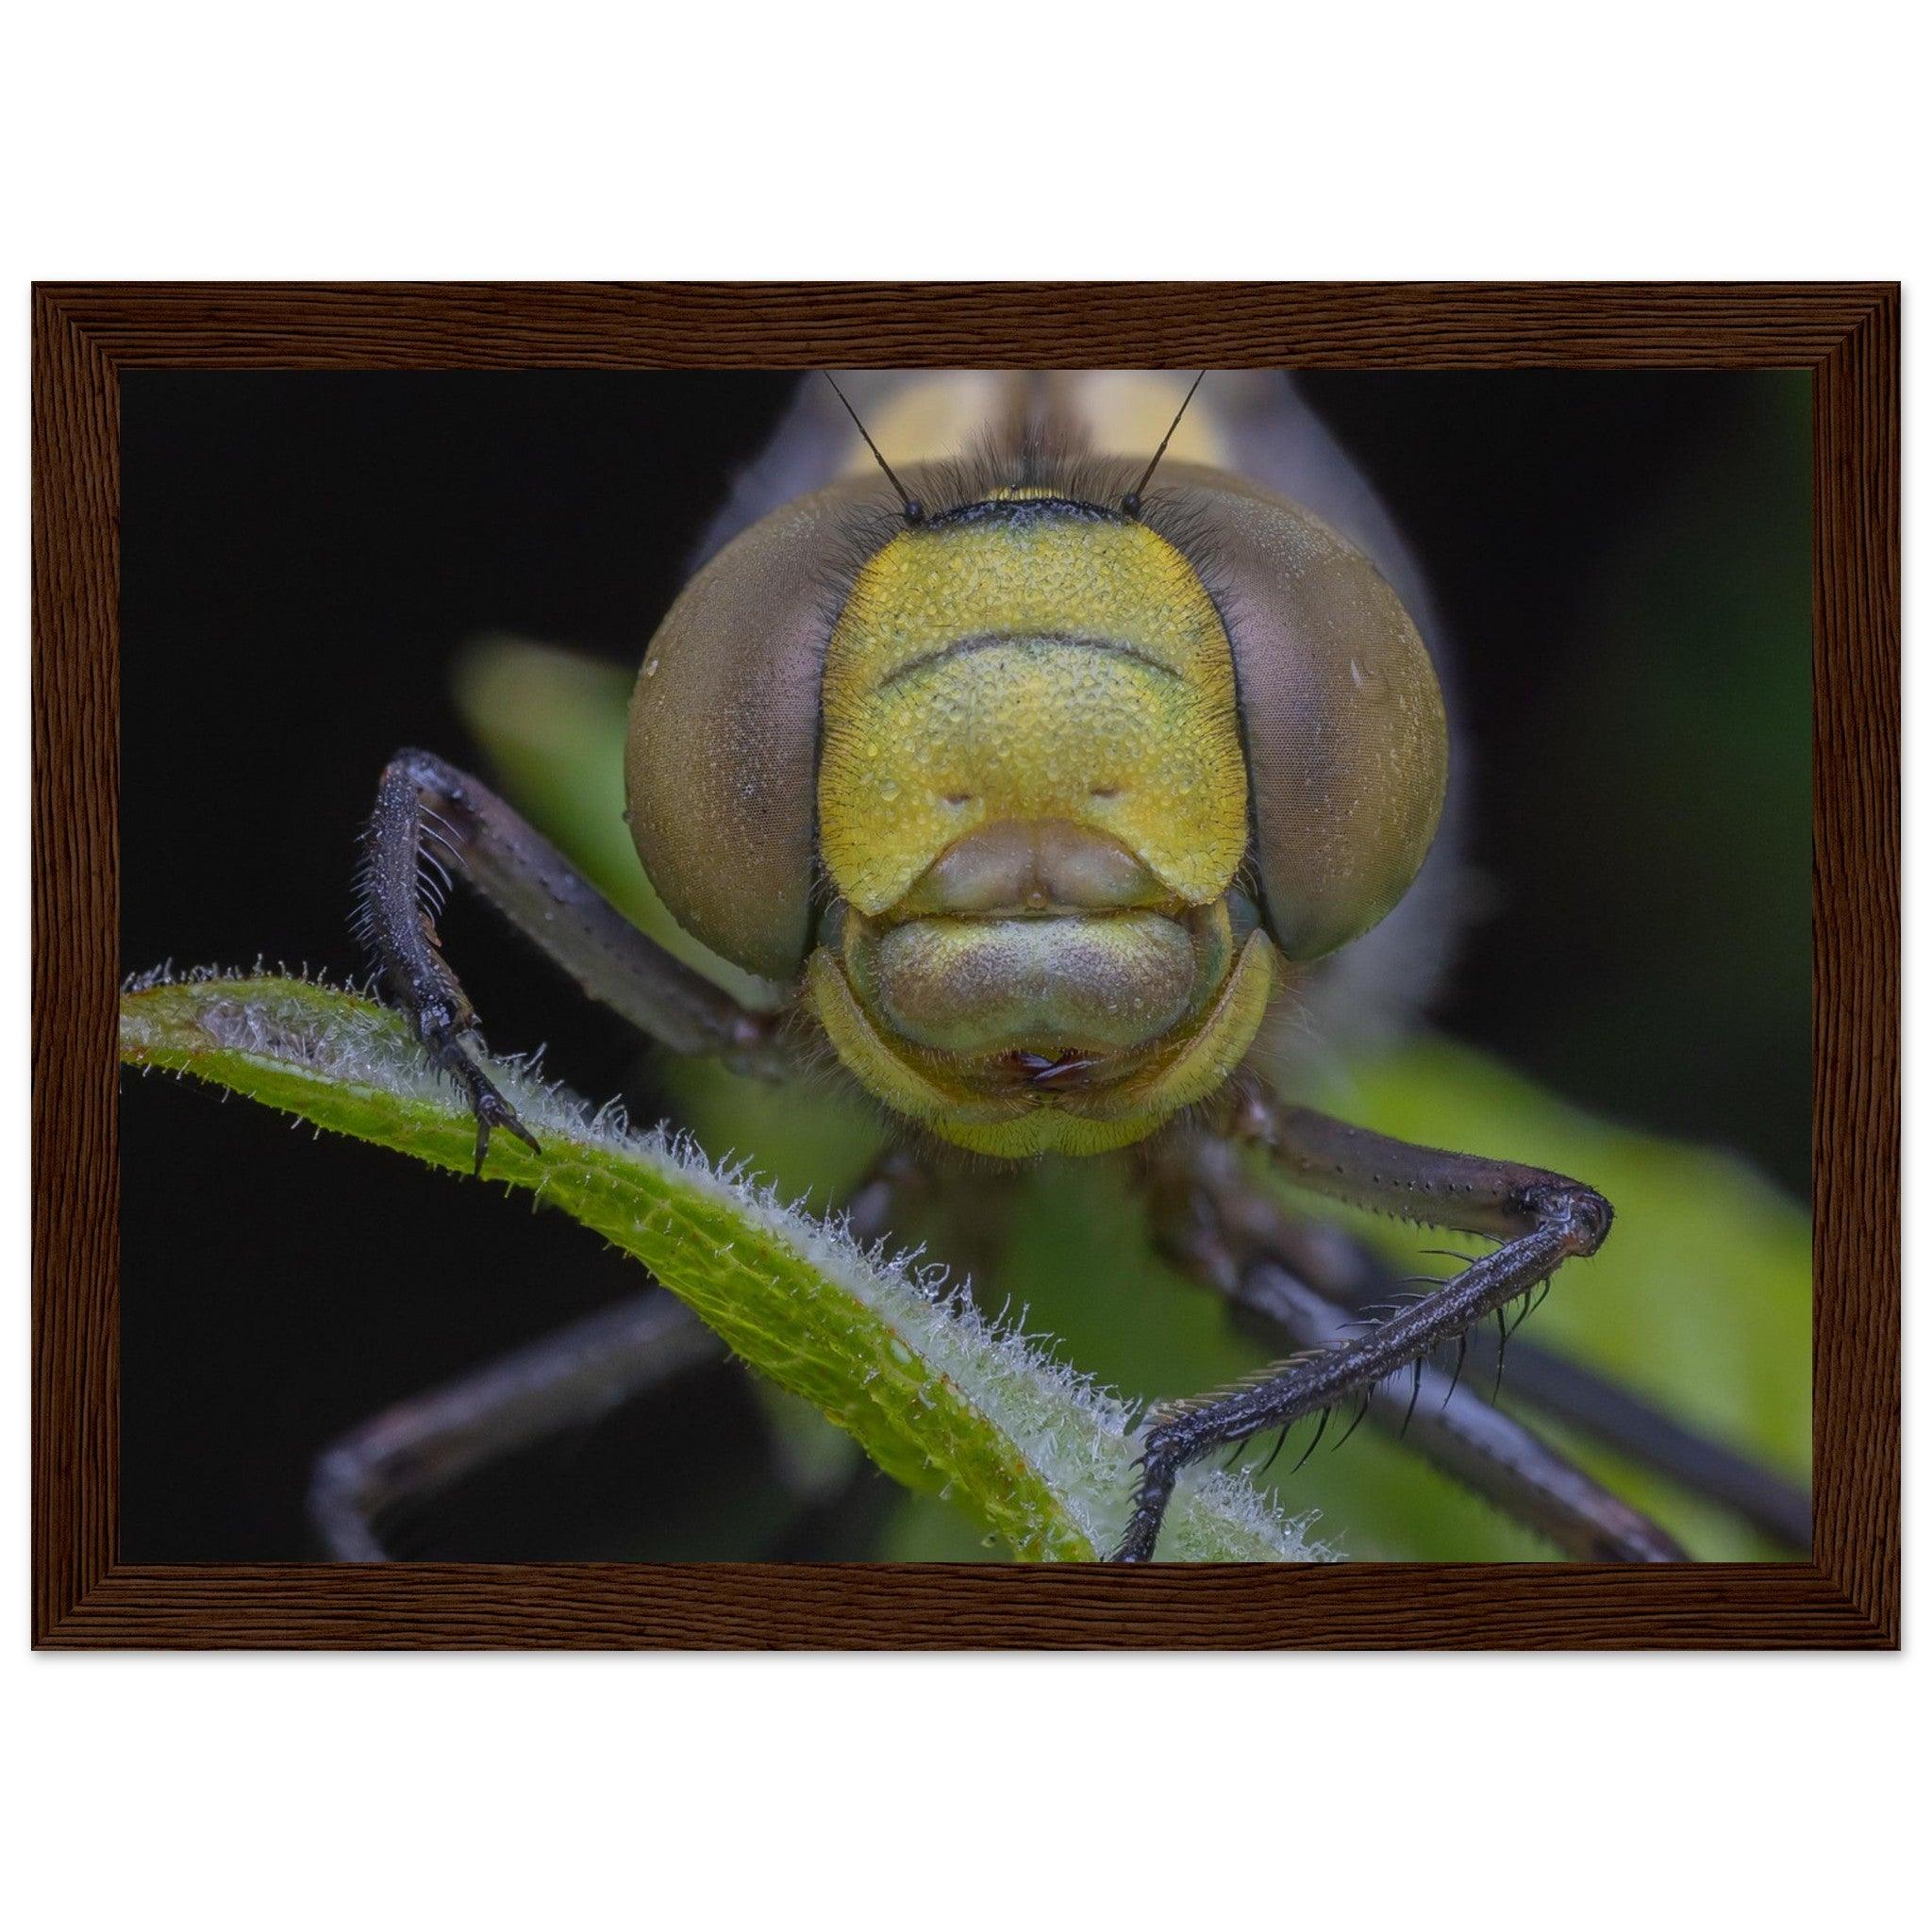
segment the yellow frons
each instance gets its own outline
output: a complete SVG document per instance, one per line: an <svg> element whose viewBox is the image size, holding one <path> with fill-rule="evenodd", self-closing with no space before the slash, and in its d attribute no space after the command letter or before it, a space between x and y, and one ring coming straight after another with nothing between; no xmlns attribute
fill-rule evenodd
<svg viewBox="0 0 1932 1932"><path fill-rule="evenodd" d="M1227 888L1247 842L1247 779L1239 733L1231 651L1218 614L1190 564L1171 544L1140 523L1053 514L909 528L893 539L862 570L830 639L823 684L824 744L818 783L821 853L841 896L869 917L888 911L954 841L988 823L1053 819L1102 832L1132 851L1181 900L1205 905Z"/></svg>

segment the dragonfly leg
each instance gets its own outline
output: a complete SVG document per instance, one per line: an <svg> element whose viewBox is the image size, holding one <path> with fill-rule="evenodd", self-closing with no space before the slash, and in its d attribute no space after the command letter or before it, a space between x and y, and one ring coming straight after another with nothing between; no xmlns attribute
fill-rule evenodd
<svg viewBox="0 0 1932 1932"><path fill-rule="evenodd" d="M1232 1127L1237 1136L1264 1147L1288 1176L1316 1192L1413 1221L1493 1236L1501 1245L1357 1339L1289 1360L1265 1378L1158 1410L1145 1436L1140 1480L1116 1560L1150 1561L1174 1482L1182 1468L1207 1455L1365 1394L1545 1282L1566 1259L1593 1254L1610 1230L1612 1208L1599 1193L1580 1182L1543 1170L1396 1141L1314 1112L1257 1097L1244 1101Z"/></svg>
<svg viewBox="0 0 1932 1932"><path fill-rule="evenodd" d="M1306 1352L1332 1350L1347 1341L1368 1281L1379 1284L1384 1300L1394 1291L1387 1272L1343 1230L1291 1218L1244 1178L1234 1149L1224 1141L1200 1136L1184 1148L1181 1186L1162 1196L1159 1233L1163 1247L1187 1272L1213 1288L1272 1336ZM1350 1431L1361 1421L1407 1439L1420 1454L1575 1559L1629 1561L1682 1561L1686 1554L1668 1534L1478 1392L1479 1378L1464 1375L1460 1339L1454 1372L1419 1357L1412 1371L1374 1384L1360 1395L1343 1427Z"/></svg>
<svg viewBox="0 0 1932 1932"><path fill-rule="evenodd" d="M1512 1334L1507 1345L1507 1393L1514 1407L1530 1408L1735 1514L1790 1550L1808 1554L1811 1541L1811 1503L1807 1488L1692 1426L1635 1391L1580 1362ZM1241 1186L1225 1142L1194 1141L1194 1172L1244 1238L1353 1317L1386 1307L1401 1289L1386 1263L1363 1243L1335 1225L1290 1220L1267 1194ZM1492 1323L1470 1331L1462 1366L1468 1385L1480 1391L1499 1382L1504 1346ZM1254 1310L1265 1323L1269 1310L1258 1304ZM1312 1346L1296 1332L1293 1346Z"/></svg>
<svg viewBox="0 0 1932 1932"><path fill-rule="evenodd" d="M310 1524L326 1557L339 1561L387 1561L378 1522L385 1511L444 1489L470 1473L565 1430L585 1425L638 1396L667 1387L689 1371L724 1357L724 1345L683 1304L652 1287L423 1394L406 1399L341 1436L318 1457L307 1500ZM865 1243L887 1235L894 1208L926 1178L915 1156L896 1147L883 1153L859 1181L846 1208L853 1238ZM851 1507L864 1515L877 1501L871 1487L854 1478L850 1493L807 1497L823 1514ZM815 1477L796 1486L808 1491L822 1486Z"/></svg>
<svg viewBox="0 0 1932 1932"><path fill-rule="evenodd" d="M666 1386L689 1369L720 1357L724 1346L683 1305L655 1288L601 1310L431 1391L407 1399L355 1428L325 1449L315 1465L308 1499L309 1521L325 1554L335 1561L387 1561L377 1519L392 1506L441 1490L470 1472L573 1425L594 1420L640 1393Z"/></svg>
<svg viewBox="0 0 1932 1932"><path fill-rule="evenodd" d="M442 951L434 922L454 877L462 877L591 995L676 1052L722 1058L740 1070L776 1076L790 1066L776 1038L776 1019L746 1008L636 929L550 844L487 787L432 754L412 750L400 753L384 771L366 838L358 929L376 957L385 989L410 1019L428 1054L464 1089L477 1121L476 1169L480 1174L491 1129L502 1126L535 1147L534 1138L484 1071L474 1047L477 1017Z"/></svg>
<svg viewBox="0 0 1932 1932"><path fill-rule="evenodd" d="M1508 1344L1508 1389L1516 1402L1580 1430L1603 1445L1731 1511L1791 1551L1810 1554L1812 1511L1809 1490L1662 1410L1653 1403L1562 1355L1511 1339ZM1498 1340L1486 1329L1472 1335L1468 1372L1479 1388L1497 1367Z"/></svg>

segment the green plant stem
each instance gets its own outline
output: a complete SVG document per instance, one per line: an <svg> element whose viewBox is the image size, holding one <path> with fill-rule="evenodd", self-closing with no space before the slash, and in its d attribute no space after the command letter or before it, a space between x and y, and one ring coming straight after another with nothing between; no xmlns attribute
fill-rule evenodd
<svg viewBox="0 0 1932 1932"><path fill-rule="evenodd" d="M1138 1445L1128 1406L1050 1357L1034 1341L988 1320L939 1271L856 1246L840 1224L817 1219L662 1131L638 1134L610 1110L597 1114L511 1064L500 1079L541 1144L535 1154L506 1134L491 1141L486 1178L530 1191L638 1258L756 1370L813 1404L901 1483L950 1495L1022 1558L1087 1559L1109 1545L1124 1517ZM398 1016L365 1000L304 980L211 977L131 987L121 1002L121 1054L126 1064L187 1073L315 1124L459 1174L471 1171L475 1126L454 1092L434 1074ZM1162 1555L1197 1560L1281 1560L1323 1556L1240 1479L1211 1474L1187 1486L1172 1512Z"/></svg>

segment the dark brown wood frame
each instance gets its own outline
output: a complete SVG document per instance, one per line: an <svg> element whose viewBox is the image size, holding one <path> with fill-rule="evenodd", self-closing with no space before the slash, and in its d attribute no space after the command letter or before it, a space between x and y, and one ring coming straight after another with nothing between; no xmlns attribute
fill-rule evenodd
<svg viewBox="0 0 1932 1932"><path fill-rule="evenodd" d="M43 1646L1278 1646L1890 1647L1900 1633L1899 805L1900 503L1899 291L1895 285L42 285L33 294L34 1641ZM125 368L311 369L857 366L1811 368L1815 377L1814 803L1815 1555L1812 1563L1671 1567L1385 1564L1280 1568L680 1565L126 1565L118 1561L118 649L119 374Z"/></svg>

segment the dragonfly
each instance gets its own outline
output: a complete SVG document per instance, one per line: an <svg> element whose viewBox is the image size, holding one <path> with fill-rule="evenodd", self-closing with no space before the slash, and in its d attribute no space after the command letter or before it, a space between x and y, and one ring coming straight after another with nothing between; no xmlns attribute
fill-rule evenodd
<svg viewBox="0 0 1932 1932"><path fill-rule="evenodd" d="M1257 1374L1150 1408L1115 1560L1154 1560L1174 1484L1193 1462L1296 1440L1295 1462L1367 1424L1407 1445L1572 1557L1677 1561L1678 1541L1496 1398L1506 1365L1516 1395L1799 1547L1809 1539L1803 1491L1590 1369L1510 1338L1532 1309L1614 1238L1615 1205L1588 1181L1482 1150L1408 1144L1306 1105L1310 1059L1423 1023L1467 914L1467 764L1446 639L1423 571L1350 458L1275 373L853 373L807 378L767 451L740 476L639 669L625 755L627 819L641 865L676 924L737 974L707 974L640 930L490 785L426 749L401 752L382 774L364 849L358 925L387 995L474 1112L478 1174L498 1133L536 1140L491 1075L475 1011L436 924L456 884L475 890L583 989L665 1049L778 1084L833 1073L899 1130L847 1203L861 1238L891 1232L908 1200L1041 1159L1123 1162L1161 1255L1273 1343ZM379 1558L385 1512L480 1465L658 1387L708 1357L706 1336L663 1297L642 1296L375 1419L325 1451L310 1508L330 1555ZM1399 1276L1373 1244L1324 1216L1322 1201L1443 1230L1435 1274Z"/></svg>

